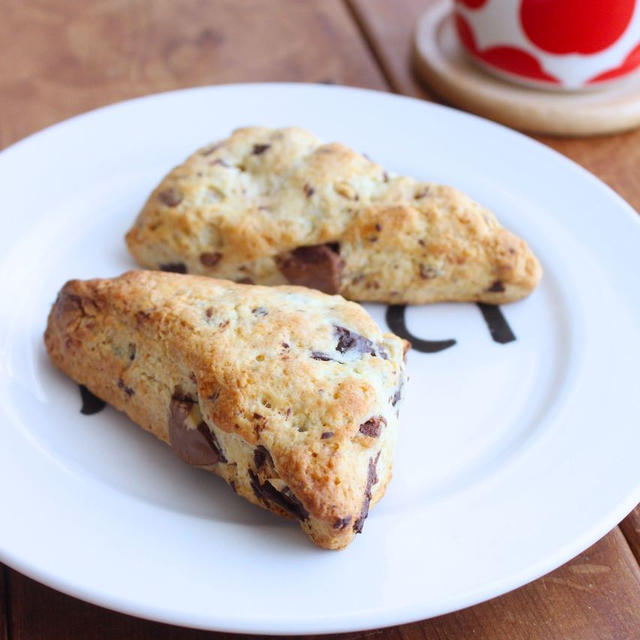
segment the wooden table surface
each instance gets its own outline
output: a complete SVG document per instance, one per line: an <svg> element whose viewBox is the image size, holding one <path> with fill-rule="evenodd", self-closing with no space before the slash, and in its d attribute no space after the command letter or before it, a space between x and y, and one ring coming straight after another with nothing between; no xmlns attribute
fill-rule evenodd
<svg viewBox="0 0 640 640"><path fill-rule="evenodd" d="M0 59L0 149L54 122L93 108L140 95L188 86L247 81L288 81L327 82L373 88L435 100L412 76L409 58L410 37L416 18L430 0L88 0L1 0L0 40L4 52ZM481 640L628 640L640 638L640 507L595 545L564 566L537 581L494 600L446 616L389 629L348 634L345 638ZM226 635L183 629L142 620L93 606L49 589L0 564L0 639L100 638L171 639L220 638ZM548 144L594 173L640 210L640 131L593 139L542 139Z"/></svg>

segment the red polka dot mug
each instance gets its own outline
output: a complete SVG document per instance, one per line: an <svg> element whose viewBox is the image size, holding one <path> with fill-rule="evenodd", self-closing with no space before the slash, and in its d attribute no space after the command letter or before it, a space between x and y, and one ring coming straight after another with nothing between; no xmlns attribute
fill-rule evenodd
<svg viewBox="0 0 640 640"><path fill-rule="evenodd" d="M468 55L487 70L522 84L569 90L596 87L637 70L640 65L640 0L456 0L454 17L459 38Z"/></svg>

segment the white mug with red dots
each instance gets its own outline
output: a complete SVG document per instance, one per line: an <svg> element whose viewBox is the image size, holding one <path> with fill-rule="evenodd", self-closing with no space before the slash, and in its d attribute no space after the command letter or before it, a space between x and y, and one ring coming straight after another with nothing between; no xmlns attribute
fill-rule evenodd
<svg viewBox="0 0 640 640"><path fill-rule="evenodd" d="M455 0L455 22L459 39L467 54L485 69L518 83L553 89L573 90L595 88L633 73L640 65L640 0Z"/></svg>

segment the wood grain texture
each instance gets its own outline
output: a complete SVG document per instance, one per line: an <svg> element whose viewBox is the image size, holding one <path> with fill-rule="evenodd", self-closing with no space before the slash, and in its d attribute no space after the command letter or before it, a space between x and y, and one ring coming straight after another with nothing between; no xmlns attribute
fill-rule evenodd
<svg viewBox="0 0 640 640"><path fill-rule="evenodd" d="M618 528L572 561L541 579L511 593L468 609L437 618L394 628L341 635L323 636L330 639L361 640L368 638L383 640L467 640L471 638L475 640L637 640L640 627L640 570ZM165 640L190 640L226 638L227 634L206 633L153 623L103 609L51 590L12 571L11 605L15 622L12 631L12 640L57 640L63 637L81 637L85 640L114 640L120 638ZM240 640L252 638L257 636L231 636Z"/></svg>
<svg viewBox="0 0 640 640"><path fill-rule="evenodd" d="M432 0L348 0L353 12L376 52L376 56L382 65L393 89L399 93L433 100L437 98L416 79L411 67L411 44L417 18ZM575 139L540 136L536 138L580 164L608 184L638 211L640 206L640 129L630 132L593 138Z"/></svg>
<svg viewBox="0 0 640 640"><path fill-rule="evenodd" d="M8 640L8 620L10 608L9 605L9 595L7 578L8 574L8 570L4 565L0 564L0 640Z"/></svg>
<svg viewBox="0 0 640 640"><path fill-rule="evenodd" d="M85 3L74 0L1 0L0 42L4 43L0 61L0 148L49 124L96 107L140 95L196 85L259 81L282 81L331 82L382 89L387 86L342 0L182 0L94 0Z"/></svg>
<svg viewBox="0 0 640 640"><path fill-rule="evenodd" d="M640 563L640 506L637 506L620 524L620 528L628 544L638 563Z"/></svg>

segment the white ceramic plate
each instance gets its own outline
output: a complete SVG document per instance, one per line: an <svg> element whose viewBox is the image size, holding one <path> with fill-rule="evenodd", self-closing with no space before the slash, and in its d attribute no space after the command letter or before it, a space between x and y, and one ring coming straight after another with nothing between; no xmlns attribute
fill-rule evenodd
<svg viewBox="0 0 640 640"><path fill-rule="evenodd" d="M640 399L637 365L640 355L640 223L635 213L607 187L563 157L521 135L481 119L432 104L381 93L337 87L275 84L211 87L161 94L112 106L69 120L32 136L0 154L3 232L0 237L0 384L0 559L32 577L75 596L135 615L195 627L253 633L324 633L370 628L416 620L464 607L512 589L549 571L587 547L613 526L639 501ZM545 277L532 297L501 309L517 340L495 343L476 305L444 304L407 310L408 330L422 339L457 339L454 347L432 354L410 352L408 385L393 479L385 499L372 512L363 532L343 553L315 549L296 527L237 499L218 478L183 464L165 447L110 408L93 416L81 416L78 387L49 366L41 339L48 309L66 279L116 275L133 266L122 238L155 182L194 149L246 124L303 125L327 140L342 140L395 171L455 185L494 210L502 222L527 239L545 266ZM367 306L383 325L385 306Z"/></svg>

